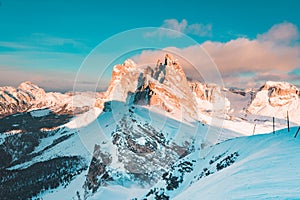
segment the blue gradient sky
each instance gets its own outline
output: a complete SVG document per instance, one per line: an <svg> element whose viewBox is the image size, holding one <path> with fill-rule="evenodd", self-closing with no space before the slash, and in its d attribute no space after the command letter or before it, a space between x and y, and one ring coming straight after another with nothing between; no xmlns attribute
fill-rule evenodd
<svg viewBox="0 0 300 200"><path fill-rule="evenodd" d="M174 1L152 1L148 3L141 1L103 1L80 0L68 1L54 0L48 1L28 0L24 1L14 0L0 0L1 4L0 9L0 86L9 85L15 86L26 80L30 80L49 90L71 90L76 73L83 60L96 45L113 35L126 30L141 27L161 27L167 19L173 19L181 23L184 18L189 25L198 24L209 29L200 32L192 28L181 30L200 43L207 41L220 42L224 44L240 38L246 38L251 41L259 40L259 34L266 34L275 24L291 23L296 29L300 27L299 1L289 0L272 2L255 0L243 1L184 1L178 2ZM285 71L283 65L277 73L275 77L293 82L298 85L297 79L300 75L297 62ZM295 48L296 57L299 57L298 46L298 32L283 46ZM241 71L241 78L245 75L252 77L256 75L255 69ZM229 71L224 70L224 77L230 77ZM126 42L132 43L135 38L129 38ZM279 76L283 73L287 76ZM265 71L264 76L268 77Z"/></svg>

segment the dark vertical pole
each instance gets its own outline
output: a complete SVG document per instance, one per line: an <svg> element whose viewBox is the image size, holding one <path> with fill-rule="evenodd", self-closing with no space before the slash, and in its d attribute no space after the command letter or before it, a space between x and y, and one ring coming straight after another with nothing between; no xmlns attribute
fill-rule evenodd
<svg viewBox="0 0 300 200"><path fill-rule="evenodd" d="M255 123L253 130L253 134L254 136L255 132L256 125Z"/></svg>
<svg viewBox="0 0 300 200"><path fill-rule="evenodd" d="M294 137L295 138L296 138L299 132L300 128L300 125Z"/></svg>
<svg viewBox="0 0 300 200"><path fill-rule="evenodd" d="M273 117L273 134L275 134L275 117Z"/></svg>
<svg viewBox="0 0 300 200"><path fill-rule="evenodd" d="M289 115L287 110L287 120L288 132L290 132L289 119Z"/></svg>

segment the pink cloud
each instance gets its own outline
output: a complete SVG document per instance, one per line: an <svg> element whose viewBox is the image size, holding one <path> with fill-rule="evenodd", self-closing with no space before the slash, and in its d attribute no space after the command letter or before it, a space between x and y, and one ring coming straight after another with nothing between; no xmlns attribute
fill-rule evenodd
<svg viewBox="0 0 300 200"><path fill-rule="evenodd" d="M260 34L257 36L258 40L263 41L270 41L274 43L278 43L278 42L282 43L282 42L286 43L290 43L290 42L295 40L299 38L299 33L297 28L294 24L286 22L278 24L277 24L272 27L269 31L263 34Z"/></svg>
<svg viewBox="0 0 300 200"><path fill-rule="evenodd" d="M299 65L299 47L283 46L274 46L272 42L262 42L258 40L250 40L246 38L238 38L238 39L230 41L226 43L206 42L202 44L203 48L207 50L208 54L213 58L221 72L228 73L236 71L263 71L276 70L285 71L290 70L294 68Z"/></svg>
<svg viewBox="0 0 300 200"><path fill-rule="evenodd" d="M272 74L272 77L277 77L287 79L288 72L300 66L300 46L293 42L299 37L299 33L297 27L290 23L285 22L283 23L274 25L268 32L262 34L258 34L256 39L240 38L223 43L209 41L205 42L201 45L196 45L181 49L173 47L169 47L159 51L145 51L133 58L139 63L155 63L157 58L163 58L164 52L169 52L175 56L184 67L184 69L188 76L199 79L203 78L207 80L216 82L220 81L218 76L215 71L216 65L224 80L224 82L234 84L233 79L231 75L236 74L240 74L246 72L254 72L258 75L265 74ZM253 81L259 81L256 79L250 79Z"/></svg>

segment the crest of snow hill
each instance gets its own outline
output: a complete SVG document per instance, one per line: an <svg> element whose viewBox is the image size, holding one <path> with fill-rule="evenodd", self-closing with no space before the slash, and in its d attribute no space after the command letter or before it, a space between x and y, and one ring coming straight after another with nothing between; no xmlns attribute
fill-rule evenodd
<svg viewBox="0 0 300 200"><path fill-rule="evenodd" d="M208 118L213 116L235 123L239 123L235 116L247 121L245 116L254 115L285 118L288 110L291 121L300 124L300 118L298 114L300 110L299 98L300 92L295 86L285 82L267 82L259 90L227 89L217 85L188 80L178 61L167 54L163 61L158 60L156 66L139 66L131 60L127 60L123 63L114 67L110 84L106 92L94 94L84 93L59 93L47 92L30 82L25 82L16 87L0 87L0 157L5 158L0 161L0 196L6 196L8 200L17 197L23 199L40 196L44 199L58 199L67 190L73 199L104 198L114 194L108 187L121 185L128 190L134 186L151 188L144 191L141 199L165 199L174 198L190 186L206 177L232 165L242 159L248 159L248 152L242 150L240 144L248 144L255 154L256 147L269 148L260 142L260 137L251 141L246 138L238 140L230 140L218 146L216 152L210 151L207 147L208 155L207 159L199 158L205 138L201 138L210 127L203 122ZM84 121L92 112L100 108L101 112L97 117L82 126L68 126L75 121ZM91 142L101 134L102 140ZM268 136L264 136L266 142L271 143ZM278 149L288 149L278 144ZM80 141L88 141L85 147ZM25 177L24 181L15 177ZM286 139L285 144L293 143ZM88 149L94 153L90 155ZM100 124L101 130L97 129Z"/></svg>

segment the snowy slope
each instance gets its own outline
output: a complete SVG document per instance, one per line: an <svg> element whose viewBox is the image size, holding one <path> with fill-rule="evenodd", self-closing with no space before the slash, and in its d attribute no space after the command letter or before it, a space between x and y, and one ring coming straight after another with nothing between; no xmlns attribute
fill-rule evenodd
<svg viewBox="0 0 300 200"><path fill-rule="evenodd" d="M242 137L229 140L205 149L204 151L197 151L177 162L165 176L163 176L163 180L159 182L142 197L137 199L156 199L154 198L184 200L193 199L258 199L300 199L300 193L299 185L300 179L300 171L298 167L300 148L300 138L293 138L298 127L294 127L289 134L286 129L279 131L275 134L269 134L246 137Z"/></svg>
<svg viewBox="0 0 300 200"><path fill-rule="evenodd" d="M88 195L88 199L130 199L136 197L139 199L156 199L155 195L161 198L167 195L171 199L193 199L196 197L200 197L204 199L233 199L260 199L269 197L290 198L295 198L299 197L300 193L297 189L298 176L300 172L297 168L297 164L300 160L297 155L300 154L299 139L292 138L298 127L292 128L290 134L285 130L279 131L275 134L267 134L236 138L202 149L198 143L195 152L177 161L161 174L161 179L166 179L157 182L153 187L137 185L138 181L129 175L130 171L126 170L126 163L118 161L118 147L113 147L110 142L111 135L106 133L112 133L129 108L125 105L117 102L113 105L115 112L106 112L99 115L98 119L87 126L81 127L79 130L83 144L91 151L94 143L101 143L102 150L111 153L112 159L112 163L109 169L114 181L108 181L106 185L102 185L95 193ZM175 135L182 133L176 131L181 125L181 132L193 131L193 124L180 125L175 120L167 118L167 119L158 112L150 112L146 109L137 105L134 111L135 118L132 117L128 119L135 119L140 122L150 120L149 122L156 128L162 128L165 133L174 131ZM89 174L87 170L71 182L69 187L63 188L59 188L49 193L42 195L43 199L60 199L61 195L68 194L75 198L78 190L79 194L82 198L84 193L82 189L85 179L81 176ZM227 137L234 137L241 136L241 134L223 130ZM137 137L137 143L141 145L146 143L140 141L150 140L144 137ZM201 125L200 132L207 131L211 128L206 125ZM155 170L155 168L151 168L152 164L148 163L147 170ZM170 134L168 139L174 139ZM136 170L141 173L142 168ZM139 159L137 156L130 159ZM136 160L128 160L131 162L136 162ZM151 188L154 192L151 196ZM238 127L243 128L243 124ZM220 129L215 129L216 133ZM124 179L124 175L129 177ZM131 128L136 129L135 125ZM178 187L175 186L178 181ZM160 122L167 121L163 124ZM235 124L239 125L240 121Z"/></svg>
<svg viewBox="0 0 300 200"><path fill-rule="evenodd" d="M234 164L227 168L193 184L192 186L174 199L193 199L192 196L200 196L204 199L265 199L269 198L280 199L300 199L300 193L299 185L300 179L300 171L298 165L300 161L299 156L300 151L299 144L300 140L292 138L297 128L293 128L289 134L286 130L280 132L275 135L262 135L249 138L241 138L226 142L210 152L220 153L227 150L231 152L238 152L239 156Z"/></svg>

